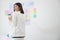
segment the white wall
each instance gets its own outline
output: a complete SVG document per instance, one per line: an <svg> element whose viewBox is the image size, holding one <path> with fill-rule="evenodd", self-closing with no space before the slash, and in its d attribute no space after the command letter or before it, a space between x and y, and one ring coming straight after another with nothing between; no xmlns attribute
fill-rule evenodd
<svg viewBox="0 0 60 40"><path fill-rule="evenodd" d="M36 20L32 19L31 21L31 25L32 26L28 27L28 30L26 29L28 33L28 34L27 37L28 35L30 36L26 39L33 40L59 40L59 32L58 34L59 30L58 30L60 26L59 22L60 24L60 19L59 12L60 14L59 9L59 1L57 0L37 0L39 1L36 0L38 7L37 5L38 11L38 18ZM28 31L29 31L30 32L28 32Z"/></svg>
<svg viewBox="0 0 60 40"><path fill-rule="evenodd" d="M59 35L60 31L59 32L60 28L59 30L60 26L60 13L59 15L60 11L59 13L60 7L60 2L59 4L60 1L58 0L32 0L36 2L35 3L37 8L37 18L33 19L35 18L31 18L30 21L31 24L26 26L26 35L25 40L59 40L60 36L59 37L60 33ZM1 12L0 10L1 14L0 12L1 16L1 25L0 29L1 27L0 31L2 35L4 35L8 34L8 31L6 30L10 30L8 28L8 23L6 18L8 17L4 16L4 12L3 11L6 7L8 10L8 3L11 2L11 1L8 0L4 1L5 0L0 0L2 1L1 4ZM25 0L22 1L26 2L28 0L23 1ZM11 0L13 1L15 0ZM8 1L10 1L8 2L6 1ZM31 0L29 0L29 1L30 1Z"/></svg>

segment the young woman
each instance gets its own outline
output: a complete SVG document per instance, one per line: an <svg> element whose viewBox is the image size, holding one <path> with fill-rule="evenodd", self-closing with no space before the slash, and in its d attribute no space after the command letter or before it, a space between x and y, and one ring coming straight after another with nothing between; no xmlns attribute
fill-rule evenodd
<svg viewBox="0 0 60 40"><path fill-rule="evenodd" d="M9 21L10 19L13 25L12 26L14 29L15 30L11 32L13 32L12 37L16 40L24 40L25 34L25 17L26 17L23 10L22 5L21 3L15 3L14 6L14 11L12 15L12 16L9 17ZM12 18L12 19L11 20L11 18Z"/></svg>

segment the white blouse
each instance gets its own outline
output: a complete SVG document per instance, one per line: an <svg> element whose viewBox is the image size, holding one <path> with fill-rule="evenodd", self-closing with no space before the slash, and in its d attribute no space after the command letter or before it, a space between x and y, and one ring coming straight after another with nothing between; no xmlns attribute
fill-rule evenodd
<svg viewBox="0 0 60 40"><path fill-rule="evenodd" d="M21 14L20 11L15 11L12 15L12 29L13 27L12 36L14 37L25 36L25 22L26 18L25 14Z"/></svg>

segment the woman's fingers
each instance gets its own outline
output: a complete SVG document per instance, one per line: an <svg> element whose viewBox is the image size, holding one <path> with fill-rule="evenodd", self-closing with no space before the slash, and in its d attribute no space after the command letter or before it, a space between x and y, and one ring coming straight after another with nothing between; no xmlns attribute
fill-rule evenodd
<svg viewBox="0 0 60 40"><path fill-rule="evenodd" d="M12 16L10 16L12 15L8 16L8 20L11 21L12 20Z"/></svg>

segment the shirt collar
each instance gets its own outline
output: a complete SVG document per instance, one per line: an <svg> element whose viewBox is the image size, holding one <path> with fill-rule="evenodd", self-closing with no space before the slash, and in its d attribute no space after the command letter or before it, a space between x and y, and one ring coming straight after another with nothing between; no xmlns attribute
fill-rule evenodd
<svg viewBox="0 0 60 40"><path fill-rule="evenodd" d="M20 11L15 11L16 13L20 13Z"/></svg>

